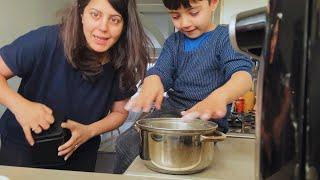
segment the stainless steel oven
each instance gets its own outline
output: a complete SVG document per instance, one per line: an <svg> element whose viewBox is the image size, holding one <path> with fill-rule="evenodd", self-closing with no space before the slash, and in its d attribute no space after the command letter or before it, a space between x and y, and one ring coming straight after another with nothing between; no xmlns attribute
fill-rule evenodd
<svg viewBox="0 0 320 180"><path fill-rule="evenodd" d="M257 145L256 150L256 179L319 179L320 161L320 142L318 138L320 138L320 110L320 83L317 81L320 76L320 0L270 0L268 6L264 9L259 9L238 14L230 26L231 41L237 50L258 59L260 63L258 79L258 92L257 96L258 105L257 109L256 126Z"/></svg>

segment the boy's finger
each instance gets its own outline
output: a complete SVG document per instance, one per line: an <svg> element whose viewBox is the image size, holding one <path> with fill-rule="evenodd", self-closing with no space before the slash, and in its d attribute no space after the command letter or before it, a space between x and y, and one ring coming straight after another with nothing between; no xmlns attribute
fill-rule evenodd
<svg viewBox="0 0 320 180"><path fill-rule="evenodd" d="M226 112L221 111L217 111L213 113L213 117L214 119L218 119L223 118L226 114Z"/></svg>
<svg viewBox="0 0 320 180"><path fill-rule="evenodd" d="M131 110L136 113L140 113L142 110L141 106L136 106L131 109Z"/></svg>
<svg viewBox="0 0 320 180"><path fill-rule="evenodd" d="M130 111L133 107L133 101L131 98L126 104L124 108L128 111Z"/></svg>
<svg viewBox="0 0 320 180"><path fill-rule="evenodd" d="M206 113L202 114L200 117L200 119L205 120L209 120L211 118L210 114Z"/></svg>
<svg viewBox="0 0 320 180"><path fill-rule="evenodd" d="M157 96L156 99L155 103L155 107L159 110L161 109L161 105L163 100L163 94L161 94Z"/></svg>
<svg viewBox="0 0 320 180"><path fill-rule="evenodd" d="M152 103L148 103L150 104L145 104L143 108L143 112L149 112L152 106Z"/></svg>
<svg viewBox="0 0 320 180"><path fill-rule="evenodd" d="M199 117L199 113L197 112L190 112L192 113L188 113L183 116L182 119L187 120L193 120Z"/></svg>

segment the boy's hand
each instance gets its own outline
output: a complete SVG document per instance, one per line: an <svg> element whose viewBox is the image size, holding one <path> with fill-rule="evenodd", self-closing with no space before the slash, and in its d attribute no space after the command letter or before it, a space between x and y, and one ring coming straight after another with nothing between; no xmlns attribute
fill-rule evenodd
<svg viewBox="0 0 320 180"><path fill-rule="evenodd" d="M131 110L134 112L141 112L141 111L145 112L149 112L154 103L155 107L160 110L163 99L164 89L160 77L156 75L152 75L145 78L143 83L142 88L138 96L131 98L124 108L127 110Z"/></svg>
<svg viewBox="0 0 320 180"><path fill-rule="evenodd" d="M227 111L227 103L224 97L222 96L216 95L212 95L201 101L195 105L190 109L186 111L181 112L182 118L186 120L190 120L194 119L199 118L203 120L216 119L220 119L224 117L226 115Z"/></svg>

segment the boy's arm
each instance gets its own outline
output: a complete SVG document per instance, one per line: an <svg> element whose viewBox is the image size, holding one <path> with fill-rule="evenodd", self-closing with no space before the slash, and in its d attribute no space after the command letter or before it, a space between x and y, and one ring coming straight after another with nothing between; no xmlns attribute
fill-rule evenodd
<svg viewBox="0 0 320 180"><path fill-rule="evenodd" d="M236 71L231 77L224 85L218 88L214 91L206 98L198 103L190 109L186 111L182 112L183 118L188 119L200 118L206 120L211 119L209 118L218 119L222 118L226 115L227 111L226 106L234 101L251 89L252 85L252 77L248 72L244 71Z"/></svg>
<svg viewBox="0 0 320 180"><path fill-rule="evenodd" d="M130 99L125 108L129 111L130 110L137 112L143 111L144 112L149 112L151 108L154 104L157 109L161 108L163 97L163 93L172 87L173 81L173 75L175 68L174 63L176 44L175 42L176 34L172 34L166 41L164 45L160 55L156 63L153 67L149 69L147 73L147 77L143 81L143 83L140 91L137 96Z"/></svg>
<svg viewBox="0 0 320 180"><path fill-rule="evenodd" d="M151 75L147 77L144 80L141 90L138 95L139 96L131 98L129 102L126 104L125 109L129 111L130 110L134 111L135 112L141 112L141 111L145 112L149 112L154 102L156 108L159 109L161 108L162 100L163 100L164 88L161 81L160 77L156 75Z"/></svg>

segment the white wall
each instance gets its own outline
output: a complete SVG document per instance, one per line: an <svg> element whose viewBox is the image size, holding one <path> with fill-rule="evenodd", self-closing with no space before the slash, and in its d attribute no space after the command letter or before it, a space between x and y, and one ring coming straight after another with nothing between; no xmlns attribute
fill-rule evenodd
<svg viewBox="0 0 320 180"><path fill-rule="evenodd" d="M260 7L267 6L269 0L221 0L222 5L221 10L221 18L220 22L223 24L229 24L230 21L233 16L238 13L244 11L257 8Z"/></svg>
<svg viewBox="0 0 320 180"><path fill-rule="evenodd" d="M58 22L58 20L56 17L56 12L71 2L73 0L0 0L0 47L11 42L19 36L31 30L44 25L54 24ZM16 78L9 79L9 85L15 89L17 89L21 79ZM0 105L0 117L5 109L4 107Z"/></svg>

